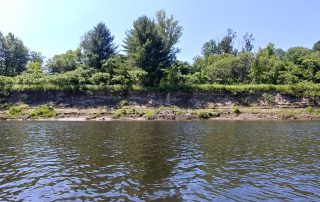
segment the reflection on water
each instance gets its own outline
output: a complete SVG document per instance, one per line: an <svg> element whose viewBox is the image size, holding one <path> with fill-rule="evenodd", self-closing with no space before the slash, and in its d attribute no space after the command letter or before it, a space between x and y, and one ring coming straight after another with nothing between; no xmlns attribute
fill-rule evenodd
<svg viewBox="0 0 320 202"><path fill-rule="evenodd" d="M156 122L0 122L0 201L14 200L41 201L68 200L130 200L137 201L163 199L172 201L189 200L201 201L218 200L252 201L263 200L283 200L320 201L320 122L287 121L275 122L234 122L228 121Z"/></svg>

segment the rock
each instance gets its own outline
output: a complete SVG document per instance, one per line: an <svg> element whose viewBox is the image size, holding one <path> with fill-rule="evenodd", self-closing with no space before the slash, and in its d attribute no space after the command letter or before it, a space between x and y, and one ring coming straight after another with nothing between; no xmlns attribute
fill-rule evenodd
<svg viewBox="0 0 320 202"><path fill-rule="evenodd" d="M182 118L186 120L191 120L198 117L196 117L196 116L191 113L187 113L183 115Z"/></svg>
<svg viewBox="0 0 320 202"><path fill-rule="evenodd" d="M156 119L171 120L175 120L176 116L175 111L171 110L164 110L160 111L156 116Z"/></svg>

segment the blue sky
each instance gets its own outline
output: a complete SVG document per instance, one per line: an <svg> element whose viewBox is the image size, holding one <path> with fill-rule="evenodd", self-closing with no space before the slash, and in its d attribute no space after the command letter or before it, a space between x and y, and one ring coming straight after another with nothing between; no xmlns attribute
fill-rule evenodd
<svg viewBox="0 0 320 202"><path fill-rule="evenodd" d="M316 41L320 40L319 12L320 0L210 0L95 0L0 0L0 31L5 34L11 32L24 41L25 45L31 50L42 52L48 58L52 56L78 47L81 36L99 22L104 21L115 37L115 42L120 48L125 35L126 30L130 29L133 21L143 14L153 18L157 10L164 9L168 14L172 14L184 28L178 47L183 51L177 57L182 60L192 61L195 56L200 55L203 43L211 39L220 39L226 32L227 28L231 28L237 32L240 39L245 32L254 33L256 48L263 47L269 42L275 43L277 47L286 49L292 46L303 46L311 48Z"/></svg>

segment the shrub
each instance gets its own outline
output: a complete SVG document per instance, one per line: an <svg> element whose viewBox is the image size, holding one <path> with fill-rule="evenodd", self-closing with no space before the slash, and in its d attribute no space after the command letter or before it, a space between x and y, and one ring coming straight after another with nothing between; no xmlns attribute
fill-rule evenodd
<svg viewBox="0 0 320 202"><path fill-rule="evenodd" d="M120 100L118 104L120 108L124 106L128 105L128 101L126 100Z"/></svg>
<svg viewBox="0 0 320 202"><path fill-rule="evenodd" d="M241 112L237 106L235 106L232 111L232 112L236 114L240 114Z"/></svg>
<svg viewBox="0 0 320 202"><path fill-rule="evenodd" d="M115 117L118 118L123 117L127 115L127 113L126 109L122 108L115 111Z"/></svg>
<svg viewBox="0 0 320 202"><path fill-rule="evenodd" d="M198 117L199 118L203 119L207 119L220 116L220 113L214 111L210 111L200 110L202 111L197 111L196 114Z"/></svg>
<svg viewBox="0 0 320 202"><path fill-rule="evenodd" d="M311 113L315 112L314 111L313 107L309 106L306 108L306 112L311 114Z"/></svg>
<svg viewBox="0 0 320 202"><path fill-rule="evenodd" d="M21 113L22 111L22 107L18 106L13 106L9 108L9 112L10 116L14 117L18 117Z"/></svg>
<svg viewBox="0 0 320 202"><path fill-rule="evenodd" d="M5 110L9 109L9 106L11 106L7 103L3 103L5 104L0 104L0 110Z"/></svg>
<svg viewBox="0 0 320 202"><path fill-rule="evenodd" d="M310 114L320 114L320 108L317 108L309 106L306 108L306 112Z"/></svg>
<svg viewBox="0 0 320 202"><path fill-rule="evenodd" d="M40 117L45 118L49 118L55 116L55 113L53 108L47 105L43 105L29 112L29 117L32 118L38 118Z"/></svg>
<svg viewBox="0 0 320 202"><path fill-rule="evenodd" d="M151 120L155 119L155 113L152 111L147 111L147 113L146 111L144 115L143 115L147 120Z"/></svg>

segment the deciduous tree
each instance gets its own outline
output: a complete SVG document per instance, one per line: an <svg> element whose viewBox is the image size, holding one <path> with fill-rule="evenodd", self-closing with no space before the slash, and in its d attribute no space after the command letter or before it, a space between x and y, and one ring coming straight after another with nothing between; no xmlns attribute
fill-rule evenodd
<svg viewBox="0 0 320 202"><path fill-rule="evenodd" d="M17 75L24 71L26 69L26 65L28 61L28 56L29 50L25 46L23 42L23 41L18 38L15 37L12 33L8 33L8 34L5 38L1 32L0 33L0 75L11 76Z"/></svg>

